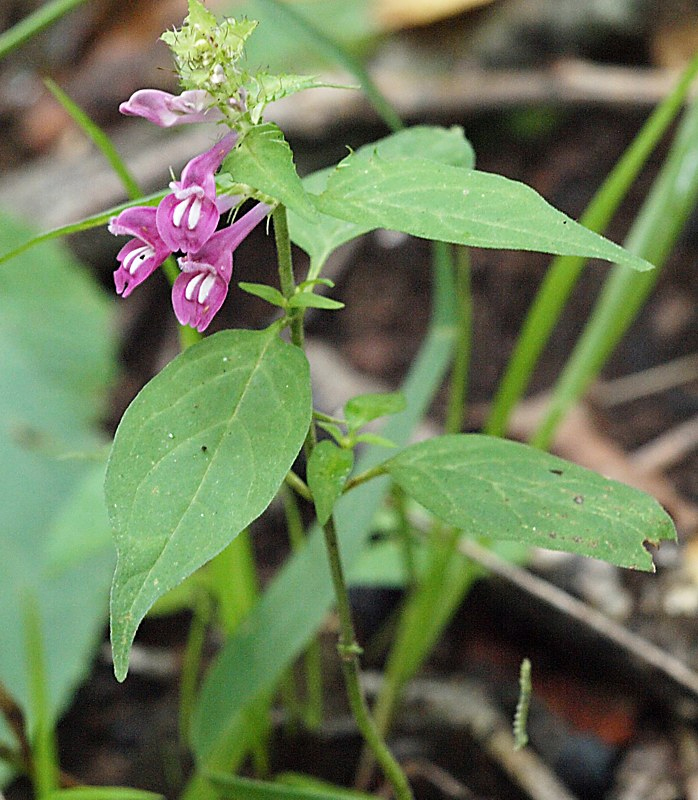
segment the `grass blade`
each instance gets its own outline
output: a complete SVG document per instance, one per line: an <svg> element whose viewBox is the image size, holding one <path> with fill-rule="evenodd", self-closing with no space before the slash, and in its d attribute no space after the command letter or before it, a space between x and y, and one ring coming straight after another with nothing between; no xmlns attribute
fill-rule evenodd
<svg viewBox="0 0 698 800"><path fill-rule="evenodd" d="M485 433L501 436L505 435L510 414L526 390L536 364L586 263L586 258L563 256L553 260L526 318L508 365L495 397L490 415L484 429ZM698 72L698 55L687 68L673 90L654 110L632 143L612 170L580 219L580 223L596 232L602 233L648 158L680 110L689 89Z"/></svg>
<svg viewBox="0 0 698 800"><path fill-rule="evenodd" d="M651 260L658 267L650 272L638 273L616 265L607 278L600 296L564 370L554 388L551 403L544 419L532 440L532 444L547 449L562 417L600 371L645 302L660 275L663 266L698 198L698 102L694 101L685 114L663 167L629 233L625 246L631 252Z"/></svg>

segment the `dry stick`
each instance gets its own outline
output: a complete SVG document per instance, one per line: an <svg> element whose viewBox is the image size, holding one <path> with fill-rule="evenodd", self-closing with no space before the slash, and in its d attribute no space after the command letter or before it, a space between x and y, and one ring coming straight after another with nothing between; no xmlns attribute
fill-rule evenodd
<svg viewBox="0 0 698 800"><path fill-rule="evenodd" d="M656 437L633 451L630 457L631 462L636 466L645 471L660 471L668 469L680 461L698 447L698 414L662 433Z"/></svg>
<svg viewBox="0 0 698 800"><path fill-rule="evenodd" d="M698 673L676 658L645 638L633 633L592 607L526 570L505 561L476 543L464 540L459 545L460 551L469 558L528 593L561 611L614 643L635 657L668 676L678 685L698 696Z"/></svg>
<svg viewBox="0 0 698 800"><path fill-rule="evenodd" d="M573 794L567 789L538 755L530 749L516 750L510 722L490 700L481 686L476 681L460 680L452 684L437 680L421 678L411 681L404 691L404 702L418 709L418 719L423 722L433 719L455 728L467 729L480 746L532 800L576 800ZM364 673L363 682L366 689L373 694L379 691L382 677L376 673Z"/></svg>
<svg viewBox="0 0 698 800"><path fill-rule="evenodd" d="M626 403L668 390L698 379L698 354L693 354L679 357L670 361L644 370L601 382L592 388L591 393L594 400L607 408Z"/></svg>

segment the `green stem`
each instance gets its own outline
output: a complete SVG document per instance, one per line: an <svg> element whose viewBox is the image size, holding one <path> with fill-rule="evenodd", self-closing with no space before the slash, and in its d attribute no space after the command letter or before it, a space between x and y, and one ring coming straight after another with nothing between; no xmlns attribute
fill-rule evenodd
<svg viewBox="0 0 698 800"><path fill-rule="evenodd" d="M456 302L456 311L458 327L458 337L456 343L448 396L446 418L444 427L446 433L460 433L465 417L468 375L472 345L472 304L469 253L465 247L457 247L455 257L455 278L457 295Z"/></svg>
<svg viewBox="0 0 698 800"><path fill-rule="evenodd" d="M272 215L277 253L280 288L283 295L287 300L294 296L296 288L286 210L285 206L280 204L273 210ZM289 314L291 340L297 347L304 349L303 308L293 308Z"/></svg>
<svg viewBox="0 0 698 800"><path fill-rule="evenodd" d="M398 800L412 800L412 793L405 775L379 733L372 719L361 687L358 655L361 651L356 641L352 619L348 591L343 570L334 521L332 517L322 527L340 624L338 647L347 694L351 710L360 732L391 785ZM279 277L281 290L285 297L292 298L296 288L285 206L278 205L272 214L277 251ZM302 310L298 309L301 313L292 315L290 321L292 343L303 350L304 338ZM314 421L310 425L305 445L307 457L311 455L317 440Z"/></svg>
<svg viewBox="0 0 698 800"><path fill-rule="evenodd" d="M379 464L353 477L348 479L344 487L343 492L347 492L377 477L386 474L386 469L384 464Z"/></svg>
<svg viewBox="0 0 698 800"><path fill-rule="evenodd" d="M323 528L331 575L336 597L340 629L338 646L344 679L351 711L362 736L392 787L398 800L410 800L413 796L405 774L385 743L370 714L361 685L360 676L359 655L361 651L356 641L347 589L342 567L334 521L331 517Z"/></svg>
<svg viewBox="0 0 698 800"><path fill-rule="evenodd" d="M323 706L323 690L321 648L319 639L315 635L306 649L304 655L306 696L305 708L298 704L292 681L292 674L287 689L289 698L292 702L291 711L300 709L303 720L307 728L312 729L317 727L322 720ZM292 551L297 552L306 544L306 538L303 523L295 494L287 489L283 494L285 516Z"/></svg>
<svg viewBox="0 0 698 800"><path fill-rule="evenodd" d="M207 628L211 619L211 600L205 592L199 591L194 602L192 619L184 653L180 678L179 701L179 733L182 744L188 740L192 712L195 707L198 683Z"/></svg>
<svg viewBox="0 0 698 800"><path fill-rule="evenodd" d="M285 481L287 485L291 488L301 497L308 502L313 502L312 493L307 485L296 473L291 470L286 476Z"/></svg>

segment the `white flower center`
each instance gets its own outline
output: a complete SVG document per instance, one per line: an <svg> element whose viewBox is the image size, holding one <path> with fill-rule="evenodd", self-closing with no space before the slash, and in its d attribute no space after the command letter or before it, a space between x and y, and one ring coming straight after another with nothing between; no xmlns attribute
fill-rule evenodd
<svg viewBox="0 0 698 800"><path fill-rule="evenodd" d="M172 222L175 227L181 228L184 222L188 230L194 230L201 219L201 213L204 195L204 191L202 187L198 186L193 186L186 189L175 189L174 194L175 198L180 201L174 206L172 216Z"/></svg>
<svg viewBox="0 0 698 800"><path fill-rule="evenodd" d="M144 262L151 258L155 255L154 249L148 245L144 245L131 251L123 260L123 266L130 275L134 275Z"/></svg>
<svg viewBox="0 0 698 800"><path fill-rule="evenodd" d="M185 290L185 297L188 301L197 303L203 305L208 298L216 282L216 276L211 273L200 272L193 277L189 282Z"/></svg>

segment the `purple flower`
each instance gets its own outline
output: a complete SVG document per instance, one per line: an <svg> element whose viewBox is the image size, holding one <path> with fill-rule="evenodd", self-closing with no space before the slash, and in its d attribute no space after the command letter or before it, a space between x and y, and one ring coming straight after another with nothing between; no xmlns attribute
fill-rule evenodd
<svg viewBox="0 0 698 800"><path fill-rule="evenodd" d="M116 254L121 266L113 273L117 293L127 298L135 287L141 283L160 266L172 252L159 235L156 223L156 209L152 207L133 207L124 210L110 221L108 228L113 235L130 235L134 237Z"/></svg>
<svg viewBox="0 0 698 800"><path fill-rule="evenodd" d="M216 121L223 118L222 112L213 105L214 99L205 90L195 90L185 91L178 95L173 95L164 91L153 89L143 89L135 92L128 100L120 105L119 109L122 114L143 117L162 128L182 124L206 121Z"/></svg>
<svg viewBox="0 0 698 800"><path fill-rule="evenodd" d="M238 135L235 131L231 131L206 152L190 160L182 171L181 180L170 183L172 194L166 196L158 206L156 219L158 230L162 239L173 251L195 252L201 249L216 229L220 218L220 212L216 199L216 190L214 174L237 141Z"/></svg>
<svg viewBox="0 0 698 800"><path fill-rule="evenodd" d="M203 333L224 302L232 274L232 253L253 229L268 213L270 209L267 205L260 203L233 224L213 234L198 252L190 253L179 259L179 264L182 271L175 281L172 290L172 303L177 318L181 324L191 326Z"/></svg>

